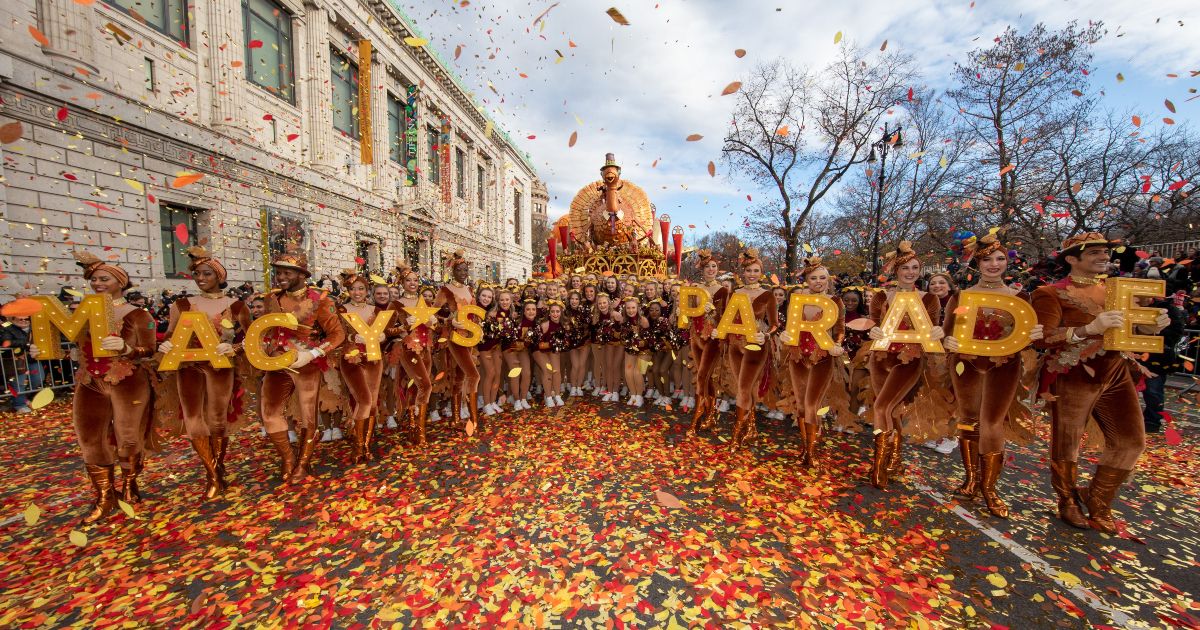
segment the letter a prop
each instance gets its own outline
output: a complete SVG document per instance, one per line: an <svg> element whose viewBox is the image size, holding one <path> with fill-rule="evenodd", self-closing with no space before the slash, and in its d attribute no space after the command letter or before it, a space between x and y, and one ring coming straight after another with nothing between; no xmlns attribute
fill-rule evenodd
<svg viewBox="0 0 1200 630"><path fill-rule="evenodd" d="M872 350L887 350L891 343L912 343L921 344L925 352L944 353L944 349L940 342L931 338L932 325L919 293L915 291L899 291L894 294L892 303L880 327L886 336L882 339L876 340L872 346ZM907 314L912 326L912 330L897 330Z"/></svg>

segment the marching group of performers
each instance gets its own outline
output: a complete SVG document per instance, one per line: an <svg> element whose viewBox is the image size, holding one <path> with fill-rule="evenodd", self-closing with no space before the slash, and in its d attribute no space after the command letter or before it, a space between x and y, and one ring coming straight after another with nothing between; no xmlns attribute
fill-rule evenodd
<svg viewBox="0 0 1200 630"><path fill-rule="evenodd" d="M1122 311L1106 311L1104 279L1111 241L1095 232L1064 240L1057 259L1066 277L1027 294L1006 283L1010 252L994 233L965 244L975 284L963 290L1015 295L1030 302L1038 318L1025 349L1001 358L964 355L951 335L958 303L917 289L923 263L906 241L886 256L884 288L868 289L869 321L850 315L820 258L807 259L796 287L766 287L762 262L753 248L726 262L701 249L695 258L699 281L583 276L501 286L470 283L470 262L459 253L448 261L449 282L423 296L417 273L402 264L395 269L396 292L369 276L344 271L340 300L310 285L307 261L303 255L281 255L272 261L277 287L264 296L266 313L291 313L300 325L294 330L278 326L262 340L266 356L297 352L288 369L257 373L243 360L223 369L202 361L185 363L178 371L156 373L149 359L172 349L170 340L157 344L151 315L124 302L130 279L122 268L82 252L76 255L93 292L112 295L118 327L97 345L118 355L96 358L86 332L77 341L78 363L73 410L74 425L96 500L84 523L99 522L124 502L139 503L138 477L162 425L188 437L205 472L205 499L225 493L228 435L244 423L249 406L257 404L266 438L278 455L281 483L302 484L312 476L322 417L340 414L352 440L352 465L377 457L372 440L380 420L403 427L412 447L426 446L428 422L445 422L473 437L486 439L489 416L564 405L564 399L589 395L637 408L649 403L690 413L689 437L716 429L719 412L733 410L731 448L741 449L756 437L756 410L765 405L773 418L790 412L802 437L801 467L816 467L824 418L832 417L839 430L856 430L860 419L874 428L874 450L868 481L882 490L904 473L903 444L957 434L965 477L955 494L983 500L989 513L1004 519L1009 511L998 489L1007 441L1027 439L1030 391L1039 391L1051 421L1050 471L1061 520L1075 527L1117 532L1110 506L1143 451L1145 434L1136 386L1141 369L1129 354L1103 350L1104 331L1124 324ZM192 247L190 273L201 293L171 305L168 339L184 311L200 311L213 322L221 338L216 352L234 358L244 357L243 337L252 320L246 303L225 294L226 268L205 250ZM878 324L898 294L916 291L947 354L926 352L921 344L897 342L875 351L870 341L888 338ZM833 348L822 348L808 331L791 340L784 332L788 291L827 295L838 305ZM717 335L723 309L737 292L749 299L758 333ZM1103 441L1101 458L1088 486L1077 486L1080 442L1090 418ZM368 325L387 310L395 311L383 335L383 357L370 360L363 337L345 322L352 314ZM483 308L482 341L473 348L446 342L461 324L456 311L473 305ZM982 307L973 336L982 340L1006 338L1014 323L1006 311ZM709 293L703 314L677 327L678 289L688 283ZM805 306L799 315L811 321L821 316L819 307ZM1165 313L1143 333L1156 333L1167 325ZM737 281L722 279L723 265L740 275Z"/></svg>

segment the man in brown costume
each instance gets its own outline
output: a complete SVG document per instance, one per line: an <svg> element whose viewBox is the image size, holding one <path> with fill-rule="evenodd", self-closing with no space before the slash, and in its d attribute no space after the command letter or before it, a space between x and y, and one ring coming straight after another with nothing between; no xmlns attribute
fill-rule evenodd
<svg viewBox="0 0 1200 630"><path fill-rule="evenodd" d="M1112 535L1118 531L1110 508L1120 486L1126 481L1144 448L1145 432L1136 386L1137 364L1130 354L1103 349L1104 331L1124 325L1124 311L1105 311L1106 282L1099 276L1106 272L1112 242L1100 233L1090 232L1066 238L1057 259L1060 266L1070 270L1069 276L1055 283L1035 289L1031 302L1044 329L1044 338L1035 344L1049 351L1044 360L1040 391L1047 400L1052 420L1051 451L1052 484L1058 498L1058 518L1075 527L1092 528ZM1076 488L1079 443L1089 417L1095 417L1106 444L1089 487ZM1165 310L1154 325L1147 332L1160 332L1169 322ZM1085 518L1081 510L1085 505L1089 516Z"/></svg>

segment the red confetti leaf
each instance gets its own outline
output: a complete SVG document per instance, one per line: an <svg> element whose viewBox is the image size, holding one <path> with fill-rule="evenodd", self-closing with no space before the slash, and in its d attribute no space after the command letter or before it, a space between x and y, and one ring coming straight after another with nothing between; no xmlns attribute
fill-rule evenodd
<svg viewBox="0 0 1200 630"><path fill-rule="evenodd" d="M56 116L57 120L61 122L66 120L69 114L69 111L67 107L63 106L56 112Z"/></svg>
<svg viewBox="0 0 1200 630"><path fill-rule="evenodd" d="M1172 113L1176 113L1176 109L1173 103L1168 99L1164 101L1165 107Z"/></svg>
<svg viewBox="0 0 1200 630"><path fill-rule="evenodd" d="M248 48L253 49L262 48L264 43L260 40L251 40L247 45Z"/></svg>
<svg viewBox="0 0 1200 630"><path fill-rule="evenodd" d="M1181 180L1181 181L1173 183L1167 188L1171 191L1176 191L1182 188L1188 184L1188 180Z"/></svg>
<svg viewBox="0 0 1200 630"><path fill-rule="evenodd" d="M174 233L176 237L180 242L182 244L186 245L189 240L189 233L187 225L183 223L175 225Z"/></svg>
<svg viewBox="0 0 1200 630"><path fill-rule="evenodd" d="M294 133L286 135L286 140L289 142L293 141L299 137L299 134Z"/></svg>

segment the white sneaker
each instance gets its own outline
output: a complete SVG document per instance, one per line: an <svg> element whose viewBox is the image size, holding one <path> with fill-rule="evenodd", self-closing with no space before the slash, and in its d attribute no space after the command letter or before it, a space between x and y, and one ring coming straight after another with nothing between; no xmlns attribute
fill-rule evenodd
<svg viewBox="0 0 1200 630"><path fill-rule="evenodd" d="M942 454L951 454L958 445L957 440L948 438L942 438L935 447L934 450Z"/></svg>
<svg viewBox="0 0 1200 630"><path fill-rule="evenodd" d="M721 413L727 413L730 409L730 405L727 399L722 399L717 410Z"/></svg>
<svg viewBox="0 0 1200 630"><path fill-rule="evenodd" d="M438 422L442 419L439 413L436 409L431 411L429 415L430 422Z"/></svg>
<svg viewBox="0 0 1200 630"><path fill-rule="evenodd" d="M544 400L545 407L549 408L556 407L557 403L553 396L547 396Z"/></svg>
<svg viewBox="0 0 1200 630"><path fill-rule="evenodd" d="M938 444L938 440L930 440L923 443L922 446L932 450L937 448Z"/></svg>
<svg viewBox="0 0 1200 630"><path fill-rule="evenodd" d="M385 425L389 429L396 429L398 426L398 422L397 424L394 414L387 417Z"/></svg>
<svg viewBox="0 0 1200 630"><path fill-rule="evenodd" d="M294 443L298 441L298 439L297 435L294 430L289 430L288 433L289 442L293 442Z"/></svg>
<svg viewBox="0 0 1200 630"><path fill-rule="evenodd" d="M643 407L644 403L644 397L640 395L634 397L634 406L639 408Z"/></svg>
<svg viewBox="0 0 1200 630"><path fill-rule="evenodd" d="M483 407L482 411L485 416L492 416L496 414L496 412L492 406L489 404Z"/></svg>
<svg viewBox="0 0 1200 630"><path fill-rule="evenodd" d="M464 406L460 410L459 415L460 419L466 419L470 417L470 413L469 409Z"/></svg>
<svg viewBox="0 0 1200 630"><path fill-rule="evenodd" d="M327 429L322 432L321 442L327 442L334 441L333 433L333 429Z"/></svg>
<svg viewBox="0 0 1200 630"><path fill-rule="evenodd" d="M557 406L561 406L565 405L565 404L561 395L559 395L554 397L555 402Z"/></svg>

